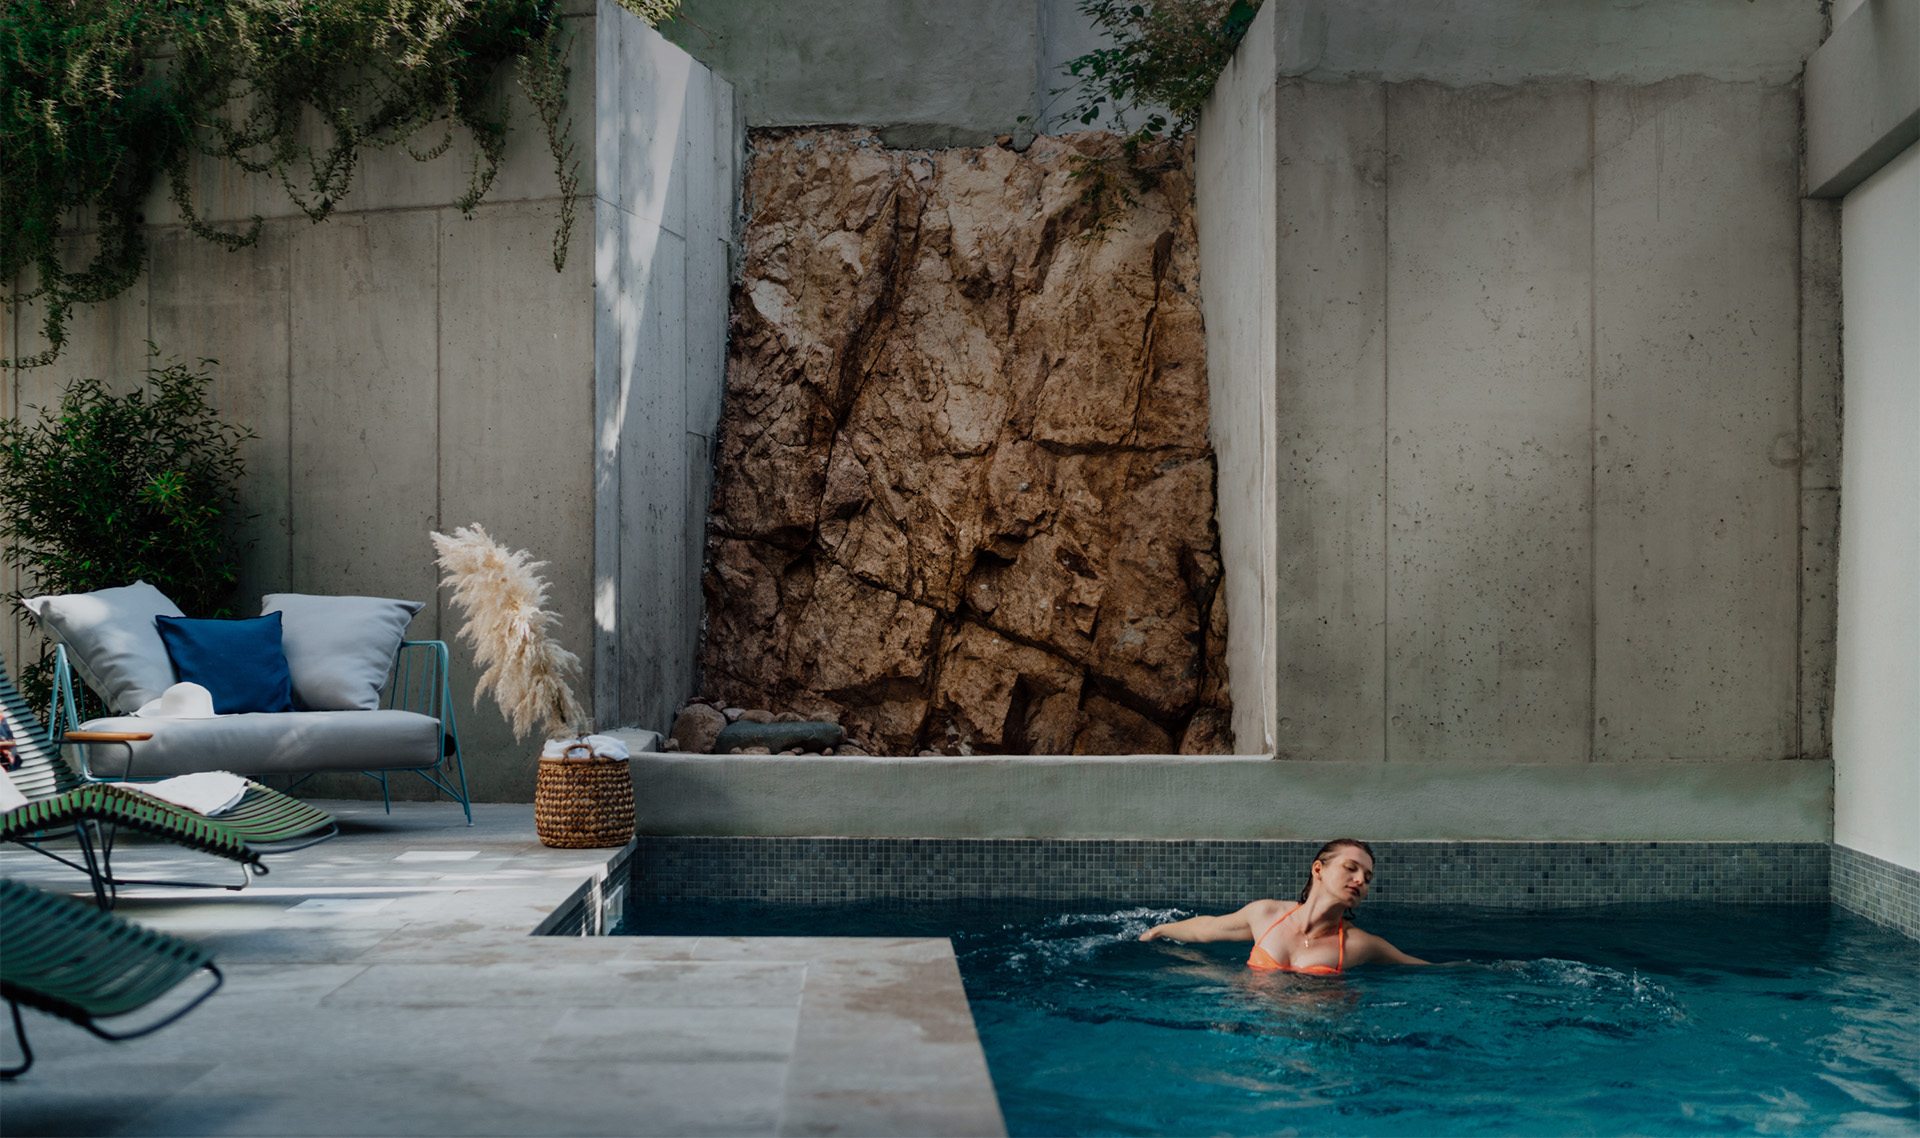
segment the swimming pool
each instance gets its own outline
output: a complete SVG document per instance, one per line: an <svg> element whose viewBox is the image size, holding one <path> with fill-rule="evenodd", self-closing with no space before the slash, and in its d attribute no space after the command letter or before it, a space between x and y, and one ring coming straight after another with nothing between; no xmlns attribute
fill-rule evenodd
<svg viewBox="0 0 1920 1138"><path fill-rule="evenodd" d="M1337 978L1249 972L1245 945L1138 944L1137 932L1183 911L1049 902L869 902L832 906L750 902L635 902L619 932L640 934L951 936L1010 1134L1495 1134L1920 1133L1920 952L1913 941L1829 905L1641 906L1515 914L1511 911L1370 906L1360 923L1417 956L1472 962L1453 969L1367 967Z"/></svg>

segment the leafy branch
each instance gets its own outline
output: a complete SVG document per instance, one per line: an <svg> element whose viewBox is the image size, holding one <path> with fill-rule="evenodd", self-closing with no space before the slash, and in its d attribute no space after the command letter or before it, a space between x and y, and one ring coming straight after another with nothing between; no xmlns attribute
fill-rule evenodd
<svg viewBox="0 0 1920 1138"><path fill-rule="evenodd" d="M1167 167L1172 151L1161 142L1178 142L1197 125L1201 108L1255 16L1261 0L1080 0L1079 11L1107 34L1111 44L1068 61L1062 69L1073 82L1049 94L1071 94L1075 100L1066 117L1089 127L1105 113L1127 135L1118 151L1073 158L1073 175L1083 186L1080 203L1087 211L1079 237L1092 240L1113 229L1126 208L1135 203L1135 189L1149 189ZM1128 112L1145 113L1139 126L1127 132Z"/></svg>

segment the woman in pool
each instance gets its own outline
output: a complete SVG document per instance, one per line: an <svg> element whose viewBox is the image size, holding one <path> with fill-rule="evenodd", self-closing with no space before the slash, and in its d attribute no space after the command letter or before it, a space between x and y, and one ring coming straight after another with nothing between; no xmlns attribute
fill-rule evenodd
<svg viewBox="0 0 1920 1138"><path fill-rule="evenodd" d="M1403 953L1385 940L1348 925L1351 909L1366 897L1375 870L1370 846L1358 839L1336 839L1322 847L1312 864L1309 881L1293 905L1270 899L1258 900L1227 916L1198 916L1153 927L1140 935L1140 940L1170 939L1188 942L1254 940L1248 966L1254 969L1337 975L1351 965L1375 961L1405 964L1430 963Z"/></svg>

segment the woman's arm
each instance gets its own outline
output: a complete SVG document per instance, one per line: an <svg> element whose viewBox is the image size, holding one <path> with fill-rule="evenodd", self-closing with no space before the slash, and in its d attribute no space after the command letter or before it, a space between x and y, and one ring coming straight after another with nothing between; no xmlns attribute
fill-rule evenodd
<svg viewBox="0 0 1920 1138"><path fill-rule="evenodd" d="M1278 905L1273 900L1254 901L1233 914L1214 916L1198 916L1155 926L1140 935L1139 940L1171 939L1190 943L1220 941L1247 941L1256 938L1252 925L1259 914Z"/></svg>
<svg viewBox="0 0 1920 1138"><path fill-rule="evenodd" d="M1360 963L1372 961L1401 964L1428 965L1433 963L1404 953L1383 938L1349 927L1349 949L1347 958L1350 963Z"/></svg>

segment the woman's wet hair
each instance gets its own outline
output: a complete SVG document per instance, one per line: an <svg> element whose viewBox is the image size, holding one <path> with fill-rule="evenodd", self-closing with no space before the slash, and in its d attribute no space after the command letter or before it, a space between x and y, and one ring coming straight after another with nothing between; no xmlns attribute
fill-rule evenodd
<svg viewBox="0 0 1920 1138"><path fill-rule="evenodd" d="M1324 844L1312 859L1314 863L1326 862L1338 849L1345 847L1354 847L1365 853L1371 861L1374 856L1371 847L1363 840L1351 838L1337 838ZM1306 883L1300 891L1298 902L1303 905L1310 895L1313 882L1313 876L1310 869ZM1349 917L1353 911L1350 906L1346 911Z"/></svg>

